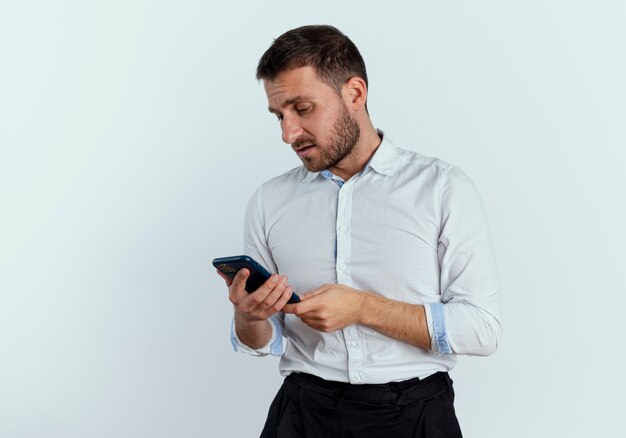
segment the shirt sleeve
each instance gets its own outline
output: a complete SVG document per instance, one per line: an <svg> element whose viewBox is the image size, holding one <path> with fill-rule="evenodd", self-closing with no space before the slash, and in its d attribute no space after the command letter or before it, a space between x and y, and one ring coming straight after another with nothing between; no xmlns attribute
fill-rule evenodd
<svg viewBox="0 0 626 438"><path fill-rule="evenodd" d="M499 297L498 292L499 284L491 238L483 205L475 186L460 168L452 167L447 171L442 190L442 216L441 231L438 246L438 258L440 269L440 284L441 302L427 305L427 320L432 341L432 350L444 354L450 353L482 356L492 354L496 349L502 334Z"/></svg>
<svg viewBox="0 0 626 438"><path fill-rule="evenodd" d="M272 335L269 341L265 346L255 349L249 347L242 342L237 335L235 328L234 319L231 324L231 343L234 350L254 356L264 356L268 355L281 356L283 352L282 335L282 322L275 316L270 317L269 321L272 328Z"/></svg>
<svg viewBox="0 0 626 438"><path fill-rule="evenodd" d="M262 187L254 193L249 202L245 213L243 234L244 240L244 254L248 255L265 267L269 271L273 273L279 273L266 242L264 217L262 213L261 195ZM269 354L279 356L283 354L283 342L284 314L278 312L269 319L272 329L272 336L267 345L257 349L253 349L246 345L238 338L234 325L234 319L231 324L231 343L235 351L237 351L257 356L264 356Z"/></svg>

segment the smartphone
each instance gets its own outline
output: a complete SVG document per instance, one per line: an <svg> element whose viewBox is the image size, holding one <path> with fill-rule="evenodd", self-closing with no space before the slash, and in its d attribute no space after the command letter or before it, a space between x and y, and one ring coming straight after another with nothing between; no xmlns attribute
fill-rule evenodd
<svg viewBox="0 0 626 438"><path fill-rule="evenodd" d="M250 274L246 282L245 290L249 293L256 291L271 275L263 266L247 255L238 255L240 256L223 257L214 259L212 263L219 271L223 273L231 279L233 279L238 271L243 268L247 268ZM297 303L301 301L296 293L293 293L287 304Z"/></svg>

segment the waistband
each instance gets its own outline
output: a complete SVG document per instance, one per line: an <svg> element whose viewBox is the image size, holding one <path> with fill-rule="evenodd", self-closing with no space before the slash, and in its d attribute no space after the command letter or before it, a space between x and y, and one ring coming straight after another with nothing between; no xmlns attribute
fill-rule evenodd
<svg viewBox="0 0 626 438"><path fill-rule="evenodd" d="M285 378L285 385L295 385L309 389L336 399L350 399L364 401L396 401L400 398L424 398L438 393L449 385L451 386L452 382L447 372L438 372L423 379L415 378L405 381L382 384L352 384L345 382L328 381L316 376L305 373L294 373Z"/></svg>

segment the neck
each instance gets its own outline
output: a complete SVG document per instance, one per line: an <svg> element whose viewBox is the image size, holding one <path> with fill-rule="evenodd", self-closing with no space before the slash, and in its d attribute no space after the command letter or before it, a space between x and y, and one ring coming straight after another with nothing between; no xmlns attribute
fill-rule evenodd
<svg viewBox="0 0 626 438"><path fill-rule="evenodd" d="M368 123L361 127L361 135L359 140L352 152L336 165L330 168L333 173L346 181L356 174L360 172L371 158L381 143L381 139L372 124L368 120Z"/></svg>

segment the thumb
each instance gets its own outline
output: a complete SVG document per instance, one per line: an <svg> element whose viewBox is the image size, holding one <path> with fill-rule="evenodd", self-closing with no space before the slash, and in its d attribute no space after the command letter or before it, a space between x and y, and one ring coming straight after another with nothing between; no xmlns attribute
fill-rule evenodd
<svg viewBox="0 0 626 438"><path fill-rule="evenodd" d="M246 268L241 268L237 273L233 279L232 284L234 288L242 291L245 289L246 283L247 280L250 274L250 271Z"/></svg>

